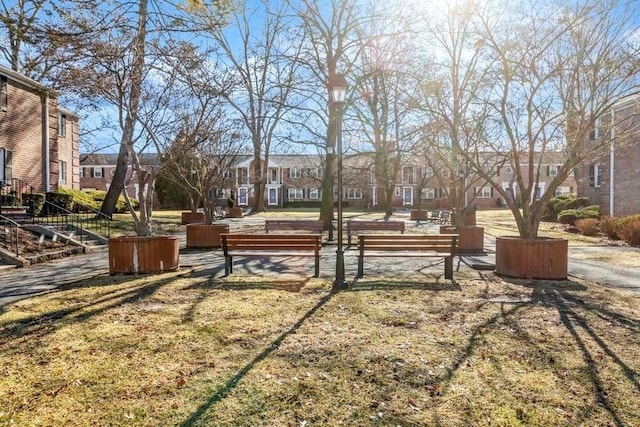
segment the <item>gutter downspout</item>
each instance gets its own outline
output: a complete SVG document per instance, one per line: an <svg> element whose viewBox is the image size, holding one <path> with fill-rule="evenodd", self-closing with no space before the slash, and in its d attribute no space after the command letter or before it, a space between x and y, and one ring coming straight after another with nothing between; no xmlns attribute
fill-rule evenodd
<svg viewBox="0 0 640 427"><path fill-rule="evenodd" d="M49 122L49 94L45 92L45 108L44 127L45 125L44 134L44 148L45 152L44 154L45 168L44 186L45 192L51 192L50 183L50 144L49 137L50 139Z"/></svg>
<svg viewBox="0 0 640 427"><path fill-rule="evenodd" d="M611 131L610 154L610 168L609 185L610 189L609 193L609 216L612 217L614 216L614 204L615 196L614 198L615 178L615 125L614 121L615 117L615 111L612 105L611 114Z"/></svg>

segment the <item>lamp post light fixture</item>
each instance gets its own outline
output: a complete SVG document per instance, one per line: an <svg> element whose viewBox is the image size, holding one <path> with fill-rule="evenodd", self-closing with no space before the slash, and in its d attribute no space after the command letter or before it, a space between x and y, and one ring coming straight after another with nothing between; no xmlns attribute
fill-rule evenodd
<svg viewBox="0 0 640 427"><path fill-rule="evenodd" d="M336 276L333 285L333 289L345 289L346 287L344 264L343 235L343 213L342 200L343 196L342 163L343 156L342 141L342 120L343 108L346 96L346 92L348 87L345 76L341 74L336 74L329 80L329 90L331 97L331 104L335 107L337 114L336 122L337 144L336 150L337 160L337 185L338 189L337 214L337 239L336 262Z"/></svg>

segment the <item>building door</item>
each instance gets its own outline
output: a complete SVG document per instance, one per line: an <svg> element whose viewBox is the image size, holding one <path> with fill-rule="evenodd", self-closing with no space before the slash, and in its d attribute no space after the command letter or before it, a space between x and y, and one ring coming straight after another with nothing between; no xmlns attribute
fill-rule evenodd
<svg viewBox="0 0 640 427"><path fill-rule="evenodd" d="M238 188L237 206L247 206L248 204L248 189L245 187Z"/></svg>
<svg viewBox="0 0 640 427"><path fill-rule="evenodd" d="M278 204L278 189L274 187L270 187L269 189L268 187L268 205L271 206L277 206Z"/></svg>
<svg viewBox="0 0 640 427"><path fill-rule="evenodd" d="M413 206L413 187L403 187L403 206Z"/></svg>

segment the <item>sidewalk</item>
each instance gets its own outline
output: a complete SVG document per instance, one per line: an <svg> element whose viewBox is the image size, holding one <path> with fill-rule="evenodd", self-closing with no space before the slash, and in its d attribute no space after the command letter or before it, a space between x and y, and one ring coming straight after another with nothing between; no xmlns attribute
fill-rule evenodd
<svg viewBox="0 0 640 427"><path fill-rule="evenodd" d="M78 255L24 268L0 269L0 307L17 300L52 290L62 285L77 282L98 276L108 274L108 259L106 247L90 253ZM569 275L634 292L640 292L640 269L636 268L613 267L605 262L581 259L571 254L583 254L596 249L592 247L569 247ZM443 272L442 260L436 259L394 258L380 264L373 260L365 263L365 276L406 277L417 275L439 277ZM238 275L247 275L258 274L266 276L298 277L311 277L313 268L306 258L291 259L291 256L267 261L258 259L237 260L235 270ZM181 269L194 269L199 274L206 274L213 277L221 277L224 272L224 261L220 250L214 251L181 249L180 262ZM476 272L471 268L471 264L495 265L495 240L489 237L485 241L485 255L466 255L461 258L461 262L454 262L454 268L459 266L458 277L473 277ZM320 278L331 279L335 274L335 257L336 245L326 245L322 250ZM345 251L345 272L348 282L356 275L357 265L355 250L352 248ZM640 252L639 248L615 247L607 247L612 251L635 251ZM185 247L185 234L180 232L181 248ZM602 247L596 248L601 251Z"/></svg>

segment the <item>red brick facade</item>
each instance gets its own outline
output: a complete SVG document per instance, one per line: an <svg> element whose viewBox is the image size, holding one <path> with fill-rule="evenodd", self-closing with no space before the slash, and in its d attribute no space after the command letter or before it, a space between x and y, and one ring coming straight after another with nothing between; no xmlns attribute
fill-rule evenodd
<svg viewBox="0 0 640 427"><path fill-rule="evenodd" d="M600 205L602 215L619 216L632 215L640 213L640 194L639 190L640 164L640 118L638 114L640 107L640 96L634 96L616 105L611 115L602 121L604 125L591 132L590 139L591 147L602 147L599 158L595 159L578 170L578 190L580 195L589 198L592 203ZM605 142L604 147L602 138L610 138L606 128L611 124L611 117L615 122L611 142Z"/></svg>
<svg viewBox="0 0 640 427"><path fill-rule="evenodd" d="M6 187L20 183L23 191L32 190L36 192L56 191L60 187L80 189L78 170L79 164L79 121L77 115L58 107L55 93L40 84L6 68L0 66L0 82L3 95L0 111L0 173L0 179ZM61 119L65 120L64 132L60 135L58 131L61 124Z"/></svg>

